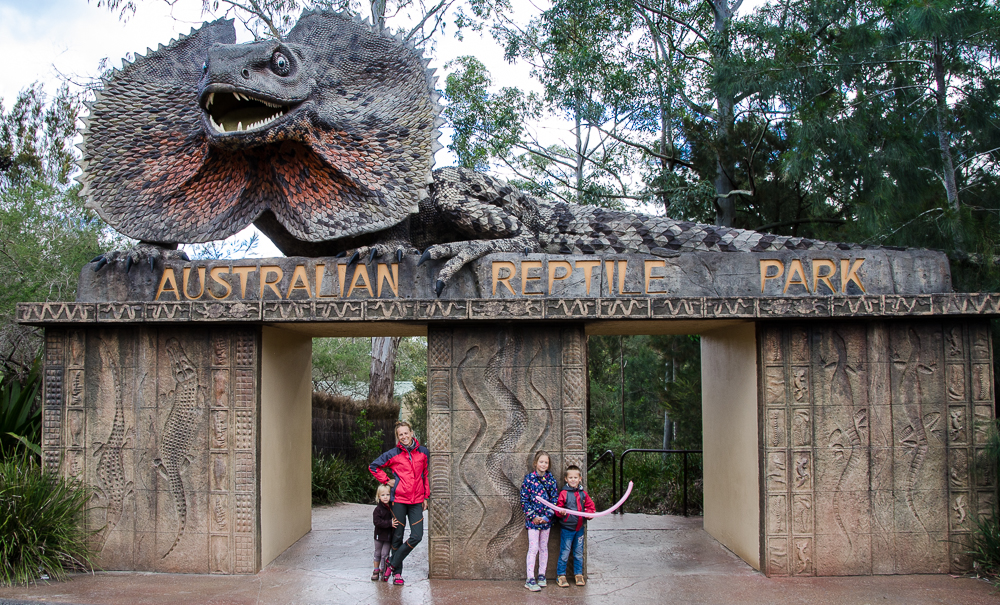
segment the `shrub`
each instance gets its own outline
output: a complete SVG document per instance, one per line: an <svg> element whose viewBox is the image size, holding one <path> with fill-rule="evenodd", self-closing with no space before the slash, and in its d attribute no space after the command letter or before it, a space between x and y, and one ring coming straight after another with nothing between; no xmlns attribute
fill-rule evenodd
<svg viewBox="0 0 1000 605"><path fill-rule="evenodd" d="M995 578L1000 575L1000 511L995 502L990 513L975 516L970 548L969 553L972 557L976 567L980 573ZM1000 464L1000 421L993 422L986 434L985 447L976 458L976 472L981 475L989 475L996 478Z"/></svg>
<svg viewBox="0 0 1000 605"><path fill-rule="evenodd" d="M371 475L368 469L369 460L359 458L349 459L342 456L325 454L314 451L312 462L312 504L317 505L331 504L339 502L373 503L377 483Z"/></svg>
<svg viewBox="0 0 1000 605"><path fill-rule="evenodd" d="M24 379L20 380L12 374L0 376L0 457L14 456L19 449L26 448L40 456L41 416L41 407L37 402L40 385L40 355L35 361L30 371Z"/></svg>
<svg viewBox="0 0 1000 605"><path fill-rule="evenodd" d="M970 553L980 573L996 578L1000 573L1000 515L995 503L990 515L975 516Z"/></svg>
<svg viewBox="0 0 1000 605"><path fill-rule="evenodd" d="M90 493L80 484L44 472L34 456L24 454L0 460L0 562L0 585L28 584L46 576L57 580L65 578L66 570L90 568L92 555L87 542L92 532L83 529L83 518Z"/></svg>
<svg viewBox="0 0 1000 605"><path fill-rule="evenodd" d="M683 514L683 465L681 455L669 455L664 459L663 455L652 453L633 453L626 458L624 484L633 481L633 490L628 500L623 506L624 512L654 514ZM588 489L597 504L598 510L613 505L610 460L588 472ZM689 454L688 459L687 479L688 485L688 515L698 515L702 513L703 497L701 455Z"/></svg>

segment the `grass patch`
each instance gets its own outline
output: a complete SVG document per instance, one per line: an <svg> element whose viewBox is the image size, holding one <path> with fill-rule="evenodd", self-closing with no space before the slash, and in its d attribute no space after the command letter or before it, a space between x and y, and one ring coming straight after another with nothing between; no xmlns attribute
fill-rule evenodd
<svg viewBox="0 0 1000 605"><path fill-rule="evenodd" d="M68 570L87 569L92 567L92 553L88 543L91 533L83 528L83 517L89 497L88 491L79 484L44 472L36 458L27 454L0 460L0 562L0 586L30 584L44 577L56 580L65 579Z"/></svg>

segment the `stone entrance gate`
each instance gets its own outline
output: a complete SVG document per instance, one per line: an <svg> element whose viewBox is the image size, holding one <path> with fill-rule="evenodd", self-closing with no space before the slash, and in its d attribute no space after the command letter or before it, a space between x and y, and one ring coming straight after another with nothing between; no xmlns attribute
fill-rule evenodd
<svg viewBox="0 0 1000 605"><path fill-rule="evenodd" d="M702 337L705 498L705 530L767 575L840 575L961 571L970 565L964 553L974 515L991 509L996 496L995 478L978 472L974 463L994 413L992 355L988 318L1000 314L1000 294L953 294L946 258L934 252L851 251L842 252L694 253L671 257L621 255L597 256L492 255L468 265L439 298L431 290L435 266L416 267L416 262L353 264L331 257L169 262L123 271L82 271L78 303L21 303L18 321L45 327L43 454L47 468L87 482L97 493L89 524L99 529L100 563L105 569L254 574L310 529L310 449L311 337L316 336L426 335L428 339L428 446L431 451L429 525L430 574L439 578L521 578L526 540L514 492L536 448L552 452L554 472L587 461L587 334L701 333Z"/></svg>

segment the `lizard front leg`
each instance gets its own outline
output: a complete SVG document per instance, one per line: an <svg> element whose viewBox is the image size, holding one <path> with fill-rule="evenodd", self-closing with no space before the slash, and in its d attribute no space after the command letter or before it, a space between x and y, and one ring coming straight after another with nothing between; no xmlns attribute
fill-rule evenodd
<svg viewBox="0 0 1000 605"><path fill-rule="evenodd" d="M438 214L462 234L471 236L470 240L432 245L424 251L418 265L430 260L448 259L439 272L435 284L435 293L439 295L445 286L463 266L488 254L502 252L520 252L529 253L538 250L538 237L520 218L510 211L502 198L495 198L493 204L477 197L450 195L440 197L437 201Z"/></svg>

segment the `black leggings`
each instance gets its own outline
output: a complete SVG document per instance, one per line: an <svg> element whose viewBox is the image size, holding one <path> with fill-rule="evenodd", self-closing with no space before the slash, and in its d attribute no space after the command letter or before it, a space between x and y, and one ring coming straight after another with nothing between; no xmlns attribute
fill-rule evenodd
<svg viewBox="0 0 1000 605"><path fill-rule="evenodd" d="M406 504L394 502L391 508L394 518L401 523L394 529L390 562L395 573L402 573L403 559L421 542L423 535L423 504ZM405 523L408 518L410 526L410 534L404 544L403 538Z"/></svg>

